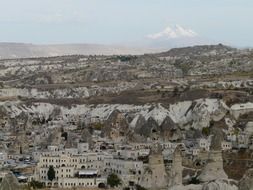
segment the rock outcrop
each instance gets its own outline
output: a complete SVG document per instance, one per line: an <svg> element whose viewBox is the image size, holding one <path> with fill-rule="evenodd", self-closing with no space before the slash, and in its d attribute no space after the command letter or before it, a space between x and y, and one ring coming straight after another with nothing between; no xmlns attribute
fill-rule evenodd
<svg viewBox="0 0 253 190"><path fill-rule="evenodd" d="M170 179L169 177L170 180L170 184L168 184L172 187L175 186L182 185L183 181L182 172L183 172L182 159L181 151L179 147L177 147L174 152L173 156L173 160L172 167L170 171L170 177L169 175Z"/></svg>
<svg viewBox="0 0 253 190"><path fill-rule="evenodd" d="M228 177L223 168L223 161L221 147L221 142L223 139L222 133L221 129L215 129L216 132L212 139L209 153L208 158L208 162L201 172L201 173L198 177L198 179L202 182L208 182L220 179L228 179Z"/></svg>
<svg viewBox="0 0 253 190"><path fill-rule="evenodd" d="M154 190L157 190L166 188L168 183L168 177L165 168L163 157L160 145L154 144L150 152L148 167L147 167L141 180L140 184L146 188Z"/></svg>
<svg viewBox="0 0 253 190"><path fill-rule="evenodd" d="M250 169L247 171L246 172L242 179L240 180L239 185L239 190L253 190L253 169Z"/></svg>
<svg viewBox="0 0 253 190"><path fill-rule="evenodd" d="M6 174L2 180L1 184L0 185L0 190L20 190L22 189L19 184L17 179L13 174L9 173L10 174Z"/></svg>
<svg viewBox="0 0 253 190"><path fill-rule="evenodd" d="M236 181L232 180L216 179L218 180L207 182L207 183L203 185L202 190L238 190L237 183Z"/></svg>

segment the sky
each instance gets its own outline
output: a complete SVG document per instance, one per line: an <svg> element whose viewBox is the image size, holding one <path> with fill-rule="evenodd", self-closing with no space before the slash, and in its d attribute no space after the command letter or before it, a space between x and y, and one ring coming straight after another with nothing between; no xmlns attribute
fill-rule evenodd
<svg viewBox="0 0 253 190"><path fill-rule="evenodd" d="M70 43L96 43L103 44L126 43L143 40L149 37L160 35L180 36L190 32L201 37L219 42L242 47L253 47L253 0L0 0L0 42L19 42L41 44ZM179 26L179 30L171 29L174 26ZM180 31L180 35L174 34ZM180 28L184 29L182 32Z"/></svg>

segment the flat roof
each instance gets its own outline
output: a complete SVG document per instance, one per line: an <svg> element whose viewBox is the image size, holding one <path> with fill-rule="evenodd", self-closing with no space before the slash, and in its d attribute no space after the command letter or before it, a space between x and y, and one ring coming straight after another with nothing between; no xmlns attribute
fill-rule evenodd
<svg viewBox="0 0 253 190"><path fill-rule="evenodd" d="M80 170L79 173L79 175L97 175L98 174L98 170Z"/></svg>

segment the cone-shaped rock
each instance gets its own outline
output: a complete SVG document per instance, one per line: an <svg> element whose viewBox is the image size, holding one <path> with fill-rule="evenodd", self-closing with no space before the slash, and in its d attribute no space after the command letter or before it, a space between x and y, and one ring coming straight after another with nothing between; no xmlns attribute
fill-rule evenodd
<svg viewBox="0 0 253 190"><path fill-rule="evenodd" d="M6 174L4 178L3 178L1 183L0 186L0 190L21 190L21 188L16 177L13 174L9 173L10 174Z"/></svg>

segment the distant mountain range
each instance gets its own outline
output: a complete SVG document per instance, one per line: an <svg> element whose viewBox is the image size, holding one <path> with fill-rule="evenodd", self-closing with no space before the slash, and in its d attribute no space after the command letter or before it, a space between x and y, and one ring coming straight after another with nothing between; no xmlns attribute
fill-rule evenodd
<svg viewBox="0 0 253 190"><path fill-rule="evenodd" d="M41 57L46 57L68 55L116 55L120 54L122 55L126 55L130 54L139 55L147 53L157 53L165 51L175 47L183 47L196 45L200 45L202 43L194 43L194 41L182 41L182 43L178 43L175 45L176 42L170 41L172 40L166 41L159 41L153 42L148 40L141 45L136 45L136 46L132 44L127 46L119 45L111 45L89 44L72 44L40 45L21 43L0 43L0 59L24 58Z"/></svg>
<svg viewBox="0 0 253 190"><path fill-rule="evenodd" d="M19 58L44 57L71 55L126 55L130 54L139 55L147 53L156 53L165 52L173 48L177 48L193 46L206 45L212 45L220 43L203 37L193 30L177 24L173 26L168 26L164 29L160 31L149 34L145 36L141 39L134 42L129 42L118 44L90 44L86 43L74 44L43 44L45 45L22 43L0 43L0 59Z"/></svg>
<svg viewBox="0 0 253 190"><path fill-rule="evenodd" d="M165 28L163 31L148 35L141 40L133 43L123 44L104 45L102 44L61 44L41 45L22 43L0 43L0 59L19 58L42 57L58 56L67 55L113 55L120 54L124 55L129 54L133 54L138 55L148 53L154 53L163 52L173 48L192 46L199 45L208 45L216 43L200 37L197 33L190 29L184 28L178 25L173 26Z"/></svg>
<svg viewBox="0 0 253 190"><path fill-rule="evenodd" d="M0 43L0 59L17 58L43 57L57 56L68 55L74 55L72 54L79 55L103 55L126 54L142 54L152 52L156 52L160 51L156 49L131 47L116 45L111 45L89 44L67 44L45 45L40 45L20 43Z"/></svg>

